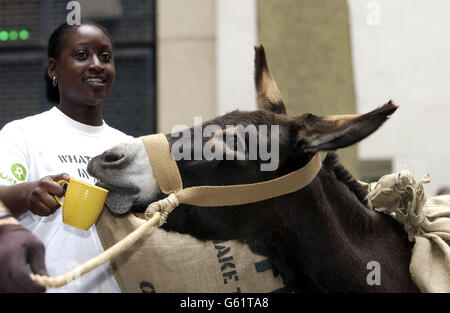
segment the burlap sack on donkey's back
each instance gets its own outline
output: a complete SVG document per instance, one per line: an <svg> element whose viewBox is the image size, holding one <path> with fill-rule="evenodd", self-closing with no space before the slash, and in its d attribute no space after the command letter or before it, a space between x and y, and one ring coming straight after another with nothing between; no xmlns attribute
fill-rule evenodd
<svg viewBox="0 0 450 313"><path fill-rule="evenodd" d="M274 274L267 259L252 252L247 246L235 241L216 242L210 241L202 242L190 236L172 232L167 232L154 226L149 232L136 242L134 246L124 252L111 262L113 272L122 292L145 292L216 293L230 293L234 292L259 293L286 291L280 276ZM105 250L110 247L140 226L146 221L132 214L128 214L124 216L114 215L105 207L96 225L99 236Z"/></svg>
<svg viewBox="0 0 450 313"><path fill-rule="evenodd" d="M445 293L450 293L450 196L437 196L427 199L424 189L423 184L429 182L428 178L418 182L408 170L398 172L383 176L379 181L368 186L369 193L368 198L372 203L375 210L382 211L393 215L404 227L410 241L414 243L410 266L411 277L422 292Z"/></svg>
<svg viewBox="0 0 450 313"><path fill-rule="evenodd" d="M413 280L421 290L423 292L431 292L435 293L439 292L446 293L450 293L450 195L433 197L427 200L424 206L424 210L425 218L421 225L423 231L419 234L415 236L415 241L410 268L410 272Z"/></svg>

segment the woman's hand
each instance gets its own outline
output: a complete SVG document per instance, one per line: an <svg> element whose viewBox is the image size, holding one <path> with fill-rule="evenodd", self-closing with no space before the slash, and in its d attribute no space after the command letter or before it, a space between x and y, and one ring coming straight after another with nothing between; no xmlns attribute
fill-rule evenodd
<svg viewBox="0 0 450 313"><path fill-rule="evenodd" d="M29 183L28 190L26 194L26 200L27 206L31 212L37 215L42 216L48 216L54 213L60 206L54 196L63 197L65 192L65 191L57 182L62 179L69 181L71 177L67 174L63 173L64 174L53 175L47 176L37 181Z"/></svg>

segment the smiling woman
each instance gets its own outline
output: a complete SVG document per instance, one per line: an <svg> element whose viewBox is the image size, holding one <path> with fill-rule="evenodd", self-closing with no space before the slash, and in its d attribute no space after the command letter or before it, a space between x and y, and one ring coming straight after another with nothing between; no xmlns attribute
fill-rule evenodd
<svg viewBox="0 0 450 313"><path fill-rule="evenodd" d="M89 125L97 126L102 124L101 116L102 102L113 86L115 72L112 43L107 31L100 26L92 24L86 24L79 26L72 26L64 24L55 31L54 36L60 38L50 38L50 42L54 41L56 45L49 45L48 58L48 64L45 77L47 85L47 94L51 100L60 104L59 109L67 115L75 119L79 118L79 108L84 106L96 108L90 116L92 120L84 121ZM70 35L62 46L59 41L65 38L70 30Z"/></svg>
<svg viewBox="0 0 450 313"><path fill-rule="evenodd" d="M106 124L102 118L103 104L114 84L115 73L113 44L107 31L100 26L93 24L72 25L62 24L51 34L48 44L48 60L45 72L47 99L56 106L45 112L8 123L0 132L0 143L2 150L0 163L0 199L19 220L21 224L33 232L45 245L46 250L45 261L49 275L58 275L78 264L82 263L103 251L94 225L89 231L82 231L63 224L59 205L54 196L63 197L64 189L56 183L62 179L68 180L71 176L92 184L97 181L87 174L86 167L89 159L120 142L126 141L130 137ZM116 292L120 291L109 267L105 265L97 269L80 280L59 289L49 289L46 291L71 292ZM22 267L18 266L14 271L22 274L27 272L25 259Z"/></svg>

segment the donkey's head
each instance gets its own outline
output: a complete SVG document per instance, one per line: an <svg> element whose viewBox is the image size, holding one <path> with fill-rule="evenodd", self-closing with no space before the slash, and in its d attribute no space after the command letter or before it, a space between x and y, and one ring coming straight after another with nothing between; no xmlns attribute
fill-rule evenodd
<svg viewBox="0 0 450 313"><path fill-rule="evenodd" d="M258 110L249 112L234 111L188 129L166 135L171 147L171 152L177 163L184 187L203 185L227 185L253 183L268 180L288 173L305 165L316 152L334 150L352 145L374 132L398 108L391 101L372 112L360 115L345 115L320 117L308 113L297 117L288 116L279 90L268 69L263 47L258 45L255 49L255 83L257 91ZM131 142L120 144L92 159L88 166L88 172L99 180L98 184L110 190L107 200L108 208L117 213L125 213L131 209L145 207L160 196L160 189L155 179L142 139L136 139Z"/></svg>

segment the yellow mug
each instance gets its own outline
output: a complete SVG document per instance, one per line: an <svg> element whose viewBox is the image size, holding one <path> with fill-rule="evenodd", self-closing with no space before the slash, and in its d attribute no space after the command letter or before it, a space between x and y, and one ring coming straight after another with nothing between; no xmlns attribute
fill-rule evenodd
<svg viewBox="0 0 450 313"><path fill-rule="evenodd" d="M58 181L58 185L67 184L67 189L64 196L64 202L61 201L59 197L55 196L56 199L63 209L63 221L64 223L82 230L88 230L96 221L104 205L108 192L106 189L72 178L68 181L62 180Z"/></svg>

